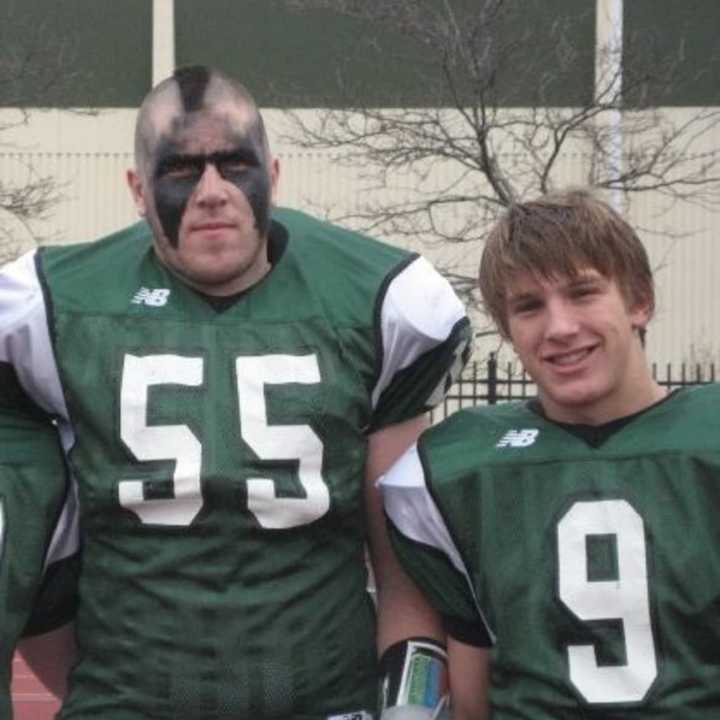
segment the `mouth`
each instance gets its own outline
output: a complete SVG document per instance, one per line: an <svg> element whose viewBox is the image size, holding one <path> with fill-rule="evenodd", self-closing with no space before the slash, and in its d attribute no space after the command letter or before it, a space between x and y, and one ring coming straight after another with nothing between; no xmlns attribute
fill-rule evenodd
<svg viewBox="0 0 720 720"><path fill-rule="evenodd" d="M542 359L547 363L551 365L556 369L562 371L575 371L595 350L597 345L592 345L565 351L546 354Z"/></svg>
<svg viewBox="0 0 720 720"><path fill-rule="evenodd" d="M232 229L235 227L234 223L223 221L209 221L192 225L191 231L196 232L211 232Z"/></svg>

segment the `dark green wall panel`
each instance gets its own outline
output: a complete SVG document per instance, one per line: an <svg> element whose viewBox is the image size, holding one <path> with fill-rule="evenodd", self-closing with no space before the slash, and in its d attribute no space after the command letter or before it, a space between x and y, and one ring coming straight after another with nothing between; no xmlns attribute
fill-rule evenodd
<svg viewBox="0 0 720 720"><path fill-rule="evenodd" d="M300 14L289 9L284 0L203 0L175 0L177 64L205 63L216 66L242 79L262 106L341 106L358 102L382 106L442 106L451 101L441 75L441 58L432 48L378 23L342 17L324 9ZM539 101L562 106L587 100L593 74L594 0L508 0L509 14L503 25L496 45L506 52L491 93L492 100L502 104L521 105ZM470 0L453 0L458 12L474 12L477 3ZM561 43L552 30L562 23L570 23L572 30ZM572 49L574 55L565 72L558 72L560 54ZM461 92L471 92L472 80L462 73L457 79Z"/></svg>
<svg viewBox="0 0 720 720"><path fill-rule="evenodd" d="M264 106L341 106L361 103L384 106L443 105L450 101L436 52L430 47L378 23L345 18L328 11L317 10L299 14L290 10L288 0L175 0L177 62L183 64L199 62L218 66L243 80ZM150 86L152 70L152 0L0 0L0 106L137 106ZM720 0L624 0L626 105L720 105ZM573 105L589 100L593 83L594 0L506 0L509 14L493 41L502 59L486 99L501 105ZM470 102L475 85L466 73L456 76L459 90ZM469 19L481 0L452 0L459 13L470 11Z"/></svg>
<svg viewBox="0 0 720 720"><path fill-rule="evenodd" d="M152 68L152 3L148 0L1 0L0 5L0 106L47 106L62 107L85 106L118 107L138 105L151 84Z"/></svg>
<svg viewBox="0 0 720 720"><path fill-rule="evenodd" d="M682 106L705 105L720 105L720 0L624 0L624 52L628 87L624 93L627 106L659 105Z"/></svg>

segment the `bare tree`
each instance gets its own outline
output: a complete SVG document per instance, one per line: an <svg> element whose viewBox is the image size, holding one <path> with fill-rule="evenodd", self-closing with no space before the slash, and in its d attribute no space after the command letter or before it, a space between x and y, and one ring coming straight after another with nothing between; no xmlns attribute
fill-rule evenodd
<svg viewBox="0 0 720 720"><path fill-rule="evenodd" d="M88 72L77 70L72 38L57 34L48 22L38 24L12 15L13 10L7 8L0 14L0 44L0 152L13 153L16 149L10 138L13 130L28 123L32 112L41 112L52 104L48 99L62 95L62 89ZM62 189L54 178L37 172L31 161L14 158L15 163L22 162L22 171L16 179L0 179L0 263L6 262L44 239L36 236L32 228L32 220L45 219L62 196Z"/></svg>
<svg viewBox="0 0 720 720"><path fill-rule="evenodd" d="M621 66L610 49L600 61L584 95L569 108L553 103L553 91L570 80L594 49L578 43L577 16L555 18L546 29L543 44L522 16L530 3L505 0L392 0L286 0L286 4L300 13L319 9L370 22L416 41L437 72L424 79L427 99L423 106L394 109L368 106L338 71L337 80L344 93L344 107L326 109L314 114L291 112L289 138L301 147L331 151L335 160L362 173L366 192L356 209L333 217L385 236L457 242L477 241L500 211L519 199L549 192L569 182L622 193L626 201L639 192L657 191L673 202L689 202L709 206L720 188L720 146L706 142L720 121L718 109L697 109L680 121L650 105L650 89L671 88L683 78L682 46L676 55L649 67L638 61L648 49L639 39L624 45L637 55ZM520 82L533 89L529 102L513 108L507 89ZM451 272L447 273L462 292L474 286L474 278ZM622 136L622 162L618 164L613 156L618 137ZM622 99L633 97L632 110Z"/></svg>

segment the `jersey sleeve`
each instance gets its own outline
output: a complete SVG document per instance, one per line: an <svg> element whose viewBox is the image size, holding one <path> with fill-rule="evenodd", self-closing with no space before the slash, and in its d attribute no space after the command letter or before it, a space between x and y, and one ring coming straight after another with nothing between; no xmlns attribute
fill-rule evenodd
<svg viewBox="0 0 720 720"><path fill-rule="evenodd" d="M0 636L12 647L18 635L43 633L67 623L74 613L77 595L77 570L79 562L79 536L76 498L60 443L57 429L51 418L29 398L20 385L14 365L0 360L0 594L4 600L0 605Z"/></svg>
<svg viewBox="0 0 720 720"><path fill-rule="evenodd" d="M490 646L493 642L493 636L478 606L469 573L456 544L426 484L424 471L416 445L410 448L380 480L380 485L392 543L398 558L406 571L442 616L449 634L464 642L480 646Z"/></svg>
<svg viewBox="0 0 720 720"><path fill-rule="evenodd" d="M390 278L380 299L376 314L380 353L380 369L372 395L373 415L370 431L417 416L428 410L441 401L469 358L471 347L471 327L463 306L450 285L425 258L416 256Z"/></svg>
<svg viewBox="0 0 720 720"><path fill-rule="evenodd" d="M23 388L42 409L53 415L66 415L65 403L56 368L45 299L36 263L38 256L37 251L32 251L0 269L0 362L12 365Z"/></svg>

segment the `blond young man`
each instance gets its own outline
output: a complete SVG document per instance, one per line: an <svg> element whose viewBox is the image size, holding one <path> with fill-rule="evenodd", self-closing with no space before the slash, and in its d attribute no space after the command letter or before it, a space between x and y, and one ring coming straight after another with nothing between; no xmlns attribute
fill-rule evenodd
<svg viewBox="0 0 720 720"><path fill-rule="evenodd" d="M720 536L716 510L720 505L720 392L717 386L679 390L669 395L651 378L642 338L655 306L652 276L646 253L633 229L608 206L584 192L571 192L510 207L489 235L480 267L480 287L488 310L538 386L538 400L461 411L425 433L381 481L399 559L445 618L449 634L450 678L455 719L551 720L652 718L656 720L711 720L720 712Z"/></svg>

